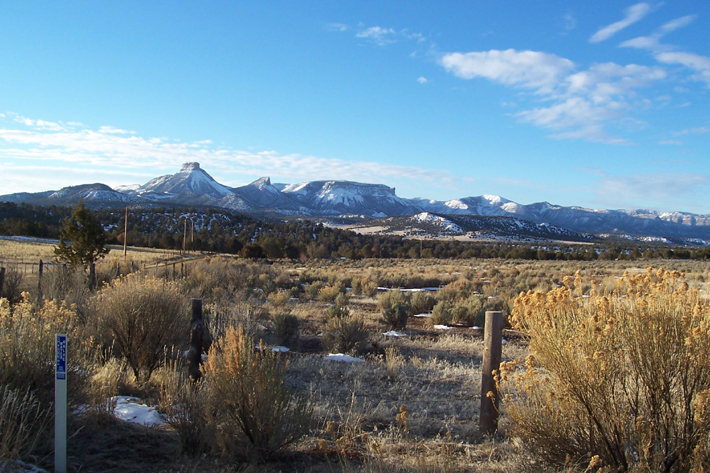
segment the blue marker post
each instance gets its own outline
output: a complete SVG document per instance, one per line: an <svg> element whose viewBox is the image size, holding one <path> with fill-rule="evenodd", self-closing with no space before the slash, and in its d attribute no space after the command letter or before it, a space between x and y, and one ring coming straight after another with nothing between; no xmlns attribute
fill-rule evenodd
<svg viewBox="0 0 710 473"><path fill-rule="evenodd" d="M67 334L56 334L56 341L55 346L56 350L55 365L55 469L55 473L66 473L66 453L67 431Z"/></svg>

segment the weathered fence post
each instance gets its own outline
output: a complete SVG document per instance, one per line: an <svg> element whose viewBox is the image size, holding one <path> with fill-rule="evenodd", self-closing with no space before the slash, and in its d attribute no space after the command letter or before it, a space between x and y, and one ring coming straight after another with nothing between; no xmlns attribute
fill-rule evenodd
<svg viewBox="0 0 710 473"><path fill-rule="evenodd" d="M502 311L486 311L485 316L484 339L484 349L482 369L481 398L481 403L479 421L479 430L482 435L492 435L497 431L499 412L499 396L495 381L493 371L499 371L502 353L502 335L503 315Z"/></svg>
<svg viewBox="0 0 710 473"><path fill-rule="evenodd" d="M96 271L95 264L96 263L92 262L89 265L89 292L93 292L95 288L96 278Z"/></svg>
<svg viewBox="0 0 710 473"><path fill-rule="evenodd" d="M40 258L39 265L38 279L37 294L38 292L37 300L38 304L42 304L43 295L42 294L42 284L43 266L43 262Z"/></svg>
<svg viewBox="0 0 710 473"><path fill-rule="evenodd" d="M202 309L202 299L192 298L192 316L190 337L191 339L191 345L187 355L188 365L188 371L190 378L194 381L198 381L201 377L200 366L202 359L202 350L204 331L204 327Z"/></svg>
<svg viewBox="0 0 710 473"><path fill-rule="evenodd" d="M3 291L4 280L5 274L6 269L4 267L0 267L0 297L2 297Z"/></svg>

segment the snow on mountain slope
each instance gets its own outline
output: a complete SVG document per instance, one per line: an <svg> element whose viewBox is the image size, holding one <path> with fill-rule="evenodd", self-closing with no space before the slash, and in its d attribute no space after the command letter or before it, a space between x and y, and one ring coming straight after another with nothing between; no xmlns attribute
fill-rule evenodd
<svg viewBox="0 0 710 473"><path fill-rule="evenodd" d="M98 183L94 184L89 184L66 187L50 194L46 198L54 203L67 203L79 200L92 203L135 202L135 199L122 193L118 192L103 184Z"/></svg>
<svg viewBox="0 0 710 473"><path fill-rule="evenodd" d="M409 201L396 196L394 188L379 184L367 184L348 181L314 181L292 184L287 186L281 191L303 206L312 210L330 215L346 214L362 214L370 216L374 214L395 215L412 214L414 209Z"/></svg>
<svg viewBox="0 0 710 473"><path fill-rule="evenodd" d="M233 189L233 192L248 202L255 208L274 209L282 211L292 211L300 209L300 205L271 184L270 177L263 177L247 185Z"/></svg>
<svg viewBox="0 0 710 473"><path fill-rule="evenodd" d="M456 233L464 233L460 226L443 217L426 212L422 212L413 216L413 219L418 222L431 224L442 228L443 231L451 232Z"/></svg>
<svg viewBox="0 0 710 473"><path fill-rule="evenodd" d="M205 203L211 199L220 199L232 195L232 190L216 182L210 175L200 168L199 163L184 163L181 169L178 173L155 178L139 188L135 193L141 196L158 198L162 195L178 200L185 200L190 199Z"/></svg>
<svg viewBox="0 0 710 473"><path fill-rule="evenodd" d="M196 163L185 163L178 173L155 178L141 186L121 186L113 189L103 184L90 184L37 193L19 193L0 196L0 201L22 203L73 205L80 199L92 204L110 206L124 203L151 203L210 206L250 212L267 211L292 215L321 216L358 215L374 218L417 215L422 213L435 214L465 229L465 225L453 217L510 217L536 225L526 230L529 234L542 234L544 227L550 225L579 233L607 233L706 240L710 238L710 215L698 215L685 212L659 212L647 209L625 210L593 209L578 207L565 207L544 202L523 205L499 196L489 194L442 201L419 198L407 199L398 197L393 188L380 184L368 184L346 181L316 181L291 184L272 184L267 176L234 190L218 183ZM483 225L495 221L483 219L475 223ZM434 228L431 221L418 223ZM513 224L495 223L502 227Z"/></svg>

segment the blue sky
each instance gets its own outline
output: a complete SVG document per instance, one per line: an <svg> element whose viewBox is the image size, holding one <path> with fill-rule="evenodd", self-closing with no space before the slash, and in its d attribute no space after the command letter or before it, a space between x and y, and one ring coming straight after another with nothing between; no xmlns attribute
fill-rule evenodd
<svg viewBox="0 0 710 473"><path fill-rule="evenodd" d="M222 184L238 186L269 175L274 183L337 178L395 186L399 196L444 200L492 193L525 204L542 201L593 208L645 208L710 214L710 1L638 2L607 1L333 2L138 2L82 2L4 2L0 14L0 193L48 190L81 183L141 184L156 176L177 172L183 162L196 161Z"/></svg>

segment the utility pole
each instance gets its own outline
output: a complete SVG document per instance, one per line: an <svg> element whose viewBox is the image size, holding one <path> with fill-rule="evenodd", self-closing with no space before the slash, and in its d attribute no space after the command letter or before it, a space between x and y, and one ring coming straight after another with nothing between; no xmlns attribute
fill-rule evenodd
<svg viewBox="0 0 710 473"><path fill-rule="evenodd" d="M186 224L187 220L185 217L184 223L183 242L183 248L182 246L183 253L185 252L186 248Z"/></svg>

